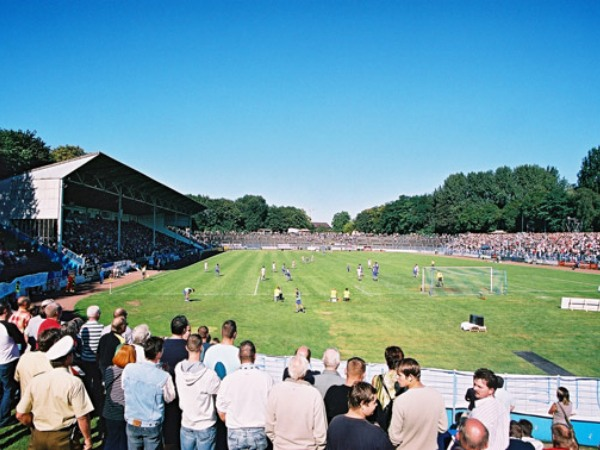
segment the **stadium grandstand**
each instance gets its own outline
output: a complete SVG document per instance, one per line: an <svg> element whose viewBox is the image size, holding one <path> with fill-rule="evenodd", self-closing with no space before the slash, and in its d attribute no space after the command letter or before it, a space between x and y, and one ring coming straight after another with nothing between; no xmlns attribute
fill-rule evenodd
<svg viewBox="0 0 600 450"><path fill-rule="evenodd" d="M193 237L190 231L193 224L192 216L203 210L204 206L130 167L102 153L93 153L66 161L49 165L0 181L0 298L13 293L15 288L39 287L43 284L65 283L68 271L85 278L99 276L100 272L113 273L141 265L152 267L178 267L198 260L203 253L210 250L210 245Z"/></svg>

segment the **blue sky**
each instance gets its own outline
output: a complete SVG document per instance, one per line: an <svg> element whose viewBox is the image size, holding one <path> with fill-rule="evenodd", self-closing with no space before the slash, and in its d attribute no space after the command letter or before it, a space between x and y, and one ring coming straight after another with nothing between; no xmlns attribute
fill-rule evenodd
<svg viewBox="0 0 600 450"><path fill-rule="evenodd" d="M399 195L431 194L451 174L530 164L554 167L573 184L585 155L600 143L600 6L599 0L437 1L248 1L32 1L0 0L0 128L35 130L50 146L79 145L89 152L101 151L181 192L236 199L246 194L262 195L270 205L301 207L316 221L330 221L335 212L348 211L353 217L361 210L397 199Z"/></svg>

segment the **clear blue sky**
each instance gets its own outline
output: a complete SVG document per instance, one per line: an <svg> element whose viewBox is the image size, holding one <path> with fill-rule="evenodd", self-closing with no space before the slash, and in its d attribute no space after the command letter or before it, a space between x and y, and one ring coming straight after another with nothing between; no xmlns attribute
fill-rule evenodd
<svg viewBox="0 0 600 450"><path fill-rule="evenodd" d="M399 195L431 193L451 174L530 164L556 167L562 176L574 184L583 157L600 142L600 0L553 0L328 1L292 0L270 1L64 1L0 0L0 128L35 130L50 146L79 145L89 152L101 151L181 192L236 199L246 194L262 195L270 205L301 207L316 221L330 221L334 213L345 210L353 217L361 210L397 199Z"/></svg>

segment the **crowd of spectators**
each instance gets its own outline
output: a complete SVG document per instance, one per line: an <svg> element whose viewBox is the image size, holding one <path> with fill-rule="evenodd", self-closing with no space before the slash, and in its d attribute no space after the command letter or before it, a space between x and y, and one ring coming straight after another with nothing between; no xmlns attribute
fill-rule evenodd
<svg viewBox="0 0 600 450"><path fill-rule="evenodd" d="M510 403L499 395L501 379L488 369L478 369L473 377L474 404L449 427L441 394L421 382L421 367L415 359L406 357L398 345L384 349L389 372L369 384L365 379L365 360L355 356L348 360L343 378L338 371L340 356L336 349L328 348L323 355L325 370L321 373L310 368L310 348L301 345L289 360L280 380L275 380L255 364L257 349L251 340L236 345L237 323L230 319L223 323L220 342L212 341L207 326L194 327L183 314L171 319L171 337L154 337L146 324L140 324L132 330L127 326L127 313L122 307L115 310L108 325L104 326L99 306L89 306L85 324L79 317L65 324L60 321L61 310L56 302L46 301L40 320L30 316L24 329L13 325L9 306L0 302L0 325L7 337L0 339L0 355L7 356L0 363L0 382L10 388L2 399L0 424L11 424L15 419L10 415L12 399L17 399L16 419L31 429L30 448L70 449L70 439L82 439L86 450L100 443L93 440L90 417L99 416L97 440L112 450L145 448L218 449L266 449L271 444L275 450L337 449L356 450L436 448L508 450L542 448L541 443L531 436L531 423L510 422ZM555 417L553 428L555 445L571 450L578 449L567 419L560 422ZM32 336L30 324L38 322L38 332Z"/></svg>
<svg viewBox="0 0 600 450"><path fill-rule="evenodd" d="M505 259L520 259L527 261L538 260L552 262L564 261L569 262L588 262L597 263L600 258L600 233L592 233L573 232L569 233L516 233L512 234L504 233L479 234L475 233L460 234L449 240L446 245L446 254L483 255Z"/></svg>
<svg viewBox="0 0 600 450"><path fill-rule="evenodd" d="M99 218L79 218L66 221L63 233L63 246L94 264L99 264L127 259L136 261L152 259L161 259L164 263L191 253L197 250L189 244L169 237L159 232L155 233L149 228L135 222L122 222L121 229L120 249L119 251L118 226L116 221Z"/></svg>

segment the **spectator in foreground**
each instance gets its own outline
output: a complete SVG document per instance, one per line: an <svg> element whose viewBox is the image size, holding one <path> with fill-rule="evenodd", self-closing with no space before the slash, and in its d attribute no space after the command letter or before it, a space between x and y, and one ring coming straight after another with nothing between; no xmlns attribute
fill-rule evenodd
<svg viewBox="0 0 600 450"><path fill-rule="evenodd" d="M541 450L544 448L543 444L540 440L536 439L532 436L533 430L533 423L526 419L521 419L519 422L521 426L523 433L522 441L528 442L532 444L536 450Z"/></svg>
<svg viewBox="0 0 600 450"><path fill-rule="evenodd" d="M562 386L557 389L556 394L558 401L552 404L547 414L553 415L553 424L560 423L569 426L570 422L569 418L573 413L573 408L572 404L570 400L570 395L568 389Z"/></svg>
<svg viewBox="0 0 600 450"><path fill-rule="evenodd" d="M124 414L124 408L125 404L124 395L121 379L124 368L129 364L136 362L136 352L134 346L125 344L120 347L112 359L112 365L108 366L103 373L106 395L102 414L106 422L106 436L104 442L104 448L112 450L127 450L127 445L126 424ZM122 320L122 317L114 320Z"/></svg>
<svg viewBox="0 0 600 450"><path fill-rule="evenodd" d="M523 431L521 426L518 421L510 421L509 444L506 450L535 450L535 447L530 443L522 440L523 435Z"/></svg>
<svg viewBox="0 0 600 450"><path fill-rule="evenodd" d="M366 371L366 363L362 358L354 357L348 360L346 367L346 378L344 384L334 385L329 388L324 398L328 423L330 423L335 416L345 414L348 410L348 398L353 386L358 383L363 381Z"/></svg>
<svg viewBox="0 0 600 450"><path fill-rule="evenodd" d="M458 444L453 446L453 450L484 450L488 449L489 435L487 428L477 419L469 418L460 426L456 437Z"/></svg>
<svg viewBox="0 0 600 450"><path fill-rule="evenodd" d="M254 365L256 354L256 349L252 341L244 341L240 346L239 355L242 366L223 380L217 399L217 410L222 421L226 424L228 432L228 442L229 450L263 450L267 448L268 444L265 428L268 395L274 384L271 376Z"/></svg>
<svg viewBox="0 0 600 450"><path fill-rule="evenodd" d="M362 381L353 385L348 396L348 410L346 414L336 416L331 422L327 434L327 450L390 450L394 448L384 430L379 427L368 422L366 418L373 414L377 405L376 389L371 385Z"/></svg>
<svg viewBox="0 0 600 450"><path fill-rule="evenodd" d="M420 381L421 371L419 363L411 358L404 358L398 366L398 380L401 386L409 389L393 401L392 418L389 430L390 441L400 449L437 449L437 435L447 430L448 424L444 401L440 393L434 389L426 386Z"/></svg>
<svg viewBox="0 0 600 450"><path fill-rule="evenodd" d="M52 366L52 370L34 377L28 385L16 409L16 417L23 425L32 427L31 432L30 449L72 450L70 438L73 427L77 424L84 438L83 450L90 450L92 446L91 428L89 414L94 408L81 380L70 372L69 367L72 363L73 357L74 339L69 336L64 336L47 351L46 355Z"/></svg>
<svg viewBox="0 0 600 450"><path fill-rule="evenodd" d="M14 378L20 385L21 397L29 383L36 375L50 371L52 367L45 353L61 338L61 331L57 329L48 329L41 334L39 342L39 351L28 351L21 356L17 364Z"/></svg>
<svg viewBox="0 0 600 450"><path fill-rule="evenodd" d="M489 450L506 450L509 444L509 431L510 417L509 412L504 405L498 400L494 396L497 386L497 376L489 369L482 368L475 371L473 378L473 387L476 399L475 403L475 407L471 412L469 417L478 419L484 424L489 433Z"/></svg>
<svg viewBox="0 0 600 450"><path fill-rule="evenodd" d="M0 388L1 392L0 411L0 427L8 425L12 419L11 412L11 405L19 386L15 380L15 373L19 358L26 345L24 337L15 324L7 322L8 317L11 312L9 304L5 302L0 302Z"/></svg>
<svg viewBox="0 0 600 450"><path fill-rule="evenodd" d="M322 397L304 378L309 366L308 361L303 356L297 355L289 359L288 368L289 378L273 387L269 395L267 406L266 425L266 432L273 444L275 450L312 450L325 449L326 443L327 423L325 409Z"/></svg>
<svg viewBox="0 0 600 450"><path fill-rule="evenodd" d="M217 395L221 382L218 376L212 369L208 369L200 360L202 348L202 338L197 334L191 334L186 341L187 359L179 362L175 367L175 378L179 399L179 405L182 411L180 433L181 450L214 449L216 440L216 411L213 398Z"/></svg>
<svg viewBox="0 0 600 450"><path fill-rule="evenodd" d="M127 423L126 427L128 450L139 449L162 449L162 425L164 418L164 405L176 399L176 392L172 378L168 372L158 367L163 348L163 339L155 336L148 338L144 345L145 359L142 363L129 364L124 368L122 376L122 384L124 392L125 404L124 415Z"/></svg>
<svg viewBox="0 0 600 450"><path fill-rule="evenodd" d="M319 391L323 397L324 397L330 387L334 385L339 385L344 383L344 379L340 375L337 370L340 364L340 354L338 350L334 348L329 348L324 351L322 360L324 365L324 369L322 373L314 376L314 385Z"/></svg>

